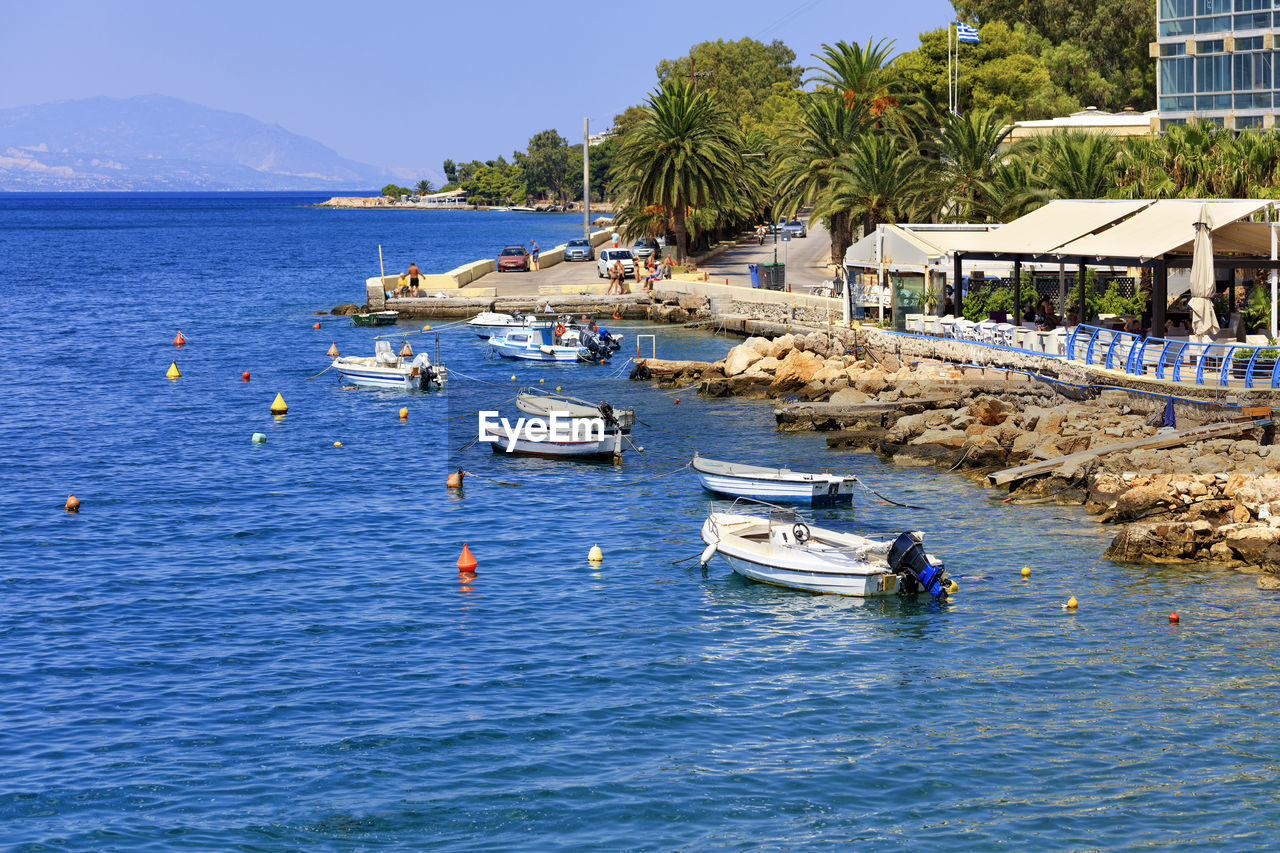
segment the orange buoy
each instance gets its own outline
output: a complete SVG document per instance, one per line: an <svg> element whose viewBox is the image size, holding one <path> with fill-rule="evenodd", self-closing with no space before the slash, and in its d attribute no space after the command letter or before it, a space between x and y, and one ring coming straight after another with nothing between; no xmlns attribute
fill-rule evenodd
<svg viewBox="0 0 1280 853"><path fill-rule="evenodd" d="M465 471L460 468L455 472L448 475L446 482L446 486L451 489L463 487L463 480L465 476Z"/></svg>
<svg viewBox="0 0 1280 853"><path fill-rule="evenodd" d="M464 543L461 554L457 561L457 567L460 574L474 574L478 564L476 560L470 551L468 545Z"/></svg>
<svg viewBox="0 0 1280 853"><path fill-rule="evenodd" d="M336 342L331 342L331 346L327 352L326 355L331 358L336 358L340 355L337 347L336 346Z"/></svg>
<svg viewBox="0 0 1280 853"><path fill-rule="evenodd" d="M186 341L184 337L180 331L176 335L173 341L173 345L180 347L185 345Z"/></svg>
<svg viewBox="0 0 1280 853"><path fill-rule="evenodd" d="M250 381L250 377L251 375L249 371L244 371L242 374L242 381L246 382Z"/></svg>
<svg viewBox="0 0 1280 853"><path fill-rule="evenodd" d="M414 354L409 342L405 340L399 354L400 357L405 358L411 358Z"/></svg>
<svg viewBox="0 0 1280 853"><path fill-rule="evenodd" d="M69 513L78 513L80 508L80 501L73 495L69 495L64 507L65 511Z"/></svg>
<svg viewBox="0 0 1280 853"><path fill-rule="evenodd" d="M1168 620L1171 624L1175 624L1179 623L1180 619L1178 612L1173 612L1169 614Z"/></svg>
<svg viewBox="0 0 1280 853"><path fill-rule="evenodd" d="M674 405L678 405L680 401L680 397L679 399L678 397L674 399L673 404Z"/></svg>
<svg viewBox="0 0 1280 853"><path fill-rule="evenodd" d="M312 328L315 329L319 329L322 325L318 322L317 322L315 323L314 323Z"/></svg>

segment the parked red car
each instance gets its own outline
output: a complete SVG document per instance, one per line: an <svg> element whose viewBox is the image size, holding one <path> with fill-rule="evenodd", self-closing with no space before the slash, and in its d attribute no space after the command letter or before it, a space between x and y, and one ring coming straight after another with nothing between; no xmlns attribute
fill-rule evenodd
<svg viewBox="0 0 1280 853"><path fill-rule="evenodd" d="M523 245L508 245L503 248L496 262L497 271L502 272L514 270L529 271L530 267L530 258Z"/></svg>

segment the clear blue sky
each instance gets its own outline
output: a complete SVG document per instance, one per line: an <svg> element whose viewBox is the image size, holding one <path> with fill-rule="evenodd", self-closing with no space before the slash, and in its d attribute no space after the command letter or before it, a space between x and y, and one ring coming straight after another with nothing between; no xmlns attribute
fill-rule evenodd
<svg viewBox="0 0 1280 853"><path fill-rule="evenodd" d="M119 97L156 93L249 115L321 141L345 157L380 166L439 171L442 159L487 159L524 148L531 135L550 126L577 142L587 116L595 133L630 104L640 103L656 83L654 68L661 59L681 57L697 42L717 39L783 40L804 64L822 43L891 38L899 51L915 47L921 31L945 25L954 15L947 0L738 2L659 0L644 3L472 2L333 2L137 0L39 0L7 3L0 33L0 108L101 95Z"/></svg>

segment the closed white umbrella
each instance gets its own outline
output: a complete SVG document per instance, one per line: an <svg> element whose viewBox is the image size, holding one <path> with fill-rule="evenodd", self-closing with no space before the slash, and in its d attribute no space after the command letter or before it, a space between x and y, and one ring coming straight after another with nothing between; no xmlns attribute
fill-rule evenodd
<svg viewBox="0 0 1280 853"><path fill-rule="evenodd" d="M1207 205L1202 205L1196 220L1190 283L1191 297L1189 301L1193 322L1193 334L1200 336L1207 335L1219 329L1212 301L1215 290L1212 237L1211 232L1212 225L1209 216Z"/></svg>

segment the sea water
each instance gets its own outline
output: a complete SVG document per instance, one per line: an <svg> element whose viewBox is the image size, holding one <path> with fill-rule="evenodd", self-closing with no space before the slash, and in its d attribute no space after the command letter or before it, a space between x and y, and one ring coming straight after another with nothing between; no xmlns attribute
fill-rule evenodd
<svg viewBox="0 0 1280 853"><path fill-rule="evenodd" d="M1077 508L1003 505L1001 494L937 469L898 469L869 454L828 450L820 434L777 433L770 402L710 399L625 378L638 334L653 334L659 357L717 359L736 341L700 331L608 321L625 343L611 366L538 364L493 360L466 327L436 323L450 387L427 394L345 390L323 356L332 341L345 354L371 354L376 334L435 353L435 335L414 324L371 330L313 312L360 299L381 242L389 267L440 271L523 239L549 247L581 232L580 217L452 212L340 211L303 207L313 196L0 196L1 381L0 472L0 846L16 850L1007 849L1266 848L1277 830L1277 599L1244 574L1210 567L1123 567L1101 558L1111 533ZM685 466L693 452L735 461L852 472L900 507L866 491L851 505L812 512L815 524L881 535L920 529L961 587L947 603L814 596L744 581L717 559L701 570L699 528L712 501ZM471 443L475 409L492 405L512 416L515 389L532 386L636 408L635 444L619 466L512 458ZM460 578L455 563L465 541L480 563L475 578ZM443 478L457 466L471 472L461 493L446 490ZM290 412L274 419L267 408L279 392ZM83 502L79 515L61 509L69 492Z"/></svg>

